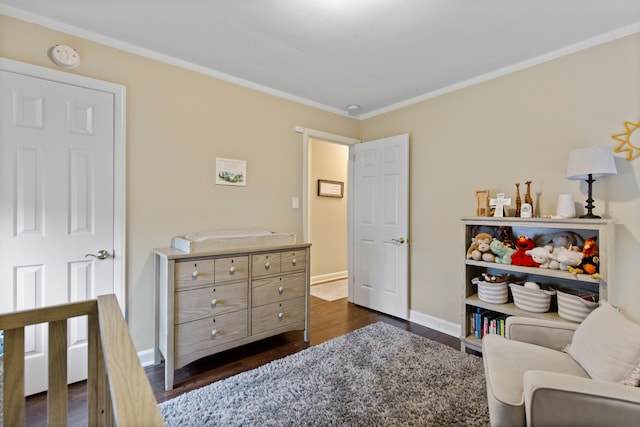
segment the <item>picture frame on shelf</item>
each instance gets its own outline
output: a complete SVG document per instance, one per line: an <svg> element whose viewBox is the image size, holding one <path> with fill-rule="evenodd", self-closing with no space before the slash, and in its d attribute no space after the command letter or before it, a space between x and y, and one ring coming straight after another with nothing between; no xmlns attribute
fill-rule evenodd
<svg viewBox="0 0 640 427"><path fill-rule="evenodd" d="M486 217L490 216L490 210L489 201L490 199L489 190L475 190L476 206L476 216L482 217Z"/></svg>

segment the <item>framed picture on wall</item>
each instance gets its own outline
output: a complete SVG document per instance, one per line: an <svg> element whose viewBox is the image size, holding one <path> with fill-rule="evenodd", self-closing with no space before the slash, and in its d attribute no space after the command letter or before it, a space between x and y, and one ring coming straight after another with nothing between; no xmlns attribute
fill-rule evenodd
<svg viewBox="0 0 640 427"><path fill-rule="evenodd" d="M339 181L334 181L318 179L318 196L342 198L343 194L344 183Z"/></svg>
<svg viewBox="0 0 640 427"><path fill-rule="evenodd" d="M246 186L246 176L247 170L246 161L222 158L216 158L216 185Z"/></svg>

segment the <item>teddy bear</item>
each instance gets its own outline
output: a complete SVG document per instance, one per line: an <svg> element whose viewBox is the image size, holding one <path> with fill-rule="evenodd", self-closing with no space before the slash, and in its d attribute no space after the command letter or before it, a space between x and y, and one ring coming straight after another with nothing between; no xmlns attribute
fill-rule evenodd
<svg viewBox="0 0 640 427"><path fill-rule="evenodd" d="M539 268L544 268L549 269L552 261L551 257L552 255L550 248L552 247L548 245L543 247L535 247L529 250L525 250L525 254L531 257L535 263L537 263Z"/></svg>
<svg viewBox="0 0 640 427"><path fill-rule="evenodd" d="M495 256L495 262L503 264L512 264L511 256L517 251L503 242L497 239L493 239L490 244L490 249Z"/></svg>
<svg viewBox="0 0 640 427"><path fill-rule="evenodd" d="M517 251L512 255L511 259L513 265L531 267L537 267L538 265L531 256L526 254L526 251L533 249L535 246L534 240L526 236L520 235L515 243Z"/></svg>
<svg viewBox="0 0 640 427"><path fill-rule="evenodd" d="M472 242L467 251L467 259L472 259L478 261L494 262L495 256L490 249L490 244L493 238L490 234L486 233L478 233L472 240Z"/></svg>

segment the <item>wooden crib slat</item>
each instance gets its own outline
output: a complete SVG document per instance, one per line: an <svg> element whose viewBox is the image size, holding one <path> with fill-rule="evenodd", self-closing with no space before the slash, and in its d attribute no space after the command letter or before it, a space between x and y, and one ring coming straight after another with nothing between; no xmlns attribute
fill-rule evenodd
<svg viewBox="0 0 640 427"><path fill-rule="evenodd" d="M87 381L88 399L88 414L89 426L102 426L106 425L104 416L106 404L105 395L108 391L106 383L106 376L102 351L100 341L99 323L96 305L88 315L88 377Z"/></svg>
<svg viewBox="0 0 640 427"><path fill-rule="evenodd" d="M24 349L25 341L24 326L40 323L49 323L49 350L48 419L49 425L66 425L68 420L67 354L67 318L88 315L88 424L92 426L113 425L127 425L164 426L151 386L140 363L127 326L115 296L111 294L92 300L2 314L0 314L0 330L4 330L5 338L4 371L4 400L3 411L4 425L20 427L25 426L25 370Z"/></svg>
<svg viewBox="0 0 640 427"><path fill-rule="evenodd" d="M49 361L48 392L47 397L48 419L49 425L58 426L67 424L68 408L67 363L67 319L49 323Z"/></svg>
<svg viewBox="0 0 640 427"><path fill-rule="evenodd" d="M21 327L13 329L6 329L4 332L5 339L4 350L4 378L3 399L4 425L19 427L24 426L25 422L25 402L24 393L25 389L24 376L24 328Z"/></svg>
<svg viewBox="0 0 640 427"><path fill-rule="evenodd" d="M140 364L135 348L115 295L111 294L98 297L98 313L100 325L100 334L109 385L111 406L116 425L147 426L164 426L154 395L143 368Z"/></svg>

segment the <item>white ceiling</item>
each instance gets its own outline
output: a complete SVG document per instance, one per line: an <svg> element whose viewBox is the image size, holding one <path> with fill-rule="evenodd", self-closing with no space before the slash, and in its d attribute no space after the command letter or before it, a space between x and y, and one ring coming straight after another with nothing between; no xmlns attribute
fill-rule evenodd
<svg viewBox="0 0 640 427"><path fill-rule="evenodd" d="M74 0L0 0L0 12L92 40L196 70L264 91L343 114L349 104L360 104L359 117L367 117L460 87L625 35L640 31L640 0Z"/></svg>

